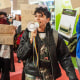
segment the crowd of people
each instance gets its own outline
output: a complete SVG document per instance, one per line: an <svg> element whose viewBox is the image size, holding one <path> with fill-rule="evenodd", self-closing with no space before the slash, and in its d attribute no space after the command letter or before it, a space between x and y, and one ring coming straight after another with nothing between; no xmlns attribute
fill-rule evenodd
<svg viewBox="0 0 80 80"><path fill-rule="evenodd" d="M61 71L59 65L60 64L65 71L67 76L69 77L69 80L79 80L76 75L74 66L73 65L71 58L71 56L68 49L67 45L65 43L63 38L62 37L56 30L52 29L50 24L51 14L46 7L37 7L34 12L34 18L34 23L30 23L30 25L35 23L36 22L38 22L39 26L39 27L32 31L31 31L27 28L23 31L21 31L21 25L17 26L14 35L14 45L8 45L0 44L0 53L4 54L4 51L6 55L10 54L11 55L6 58L0 57L0 64L1 80L10 80L10 71L15 71L14 61L13 54L15 52L17 53L18 61L19 62L23 61L23 65L22 80L55 80L59 77L61 76ZM16 15L16 16L13 20L13 16L9 17L8 16L6 12L0 12L0 24L13 25L13 22L14 20L21 21L21 17L20 15Z"/></svg>

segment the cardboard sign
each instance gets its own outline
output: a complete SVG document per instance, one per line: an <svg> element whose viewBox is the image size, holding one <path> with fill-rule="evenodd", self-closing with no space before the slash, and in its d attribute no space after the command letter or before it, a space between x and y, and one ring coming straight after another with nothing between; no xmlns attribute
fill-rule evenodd
<svg viewBox="0 0 80 80"><path fill-rule="evenodd" d="M0 9L3 9L11 7L11 3L10 0L0 0Z"/></svg>
<svg viewBox="0 0 80 80"><path fill-rule="evenodd" d="M21 25L21 21L19 21L13 20L13 25L17 27L19 27Z"/></svg>
<svg viewBox="0 0 80 80"><path fill-rule="evenodd" d="M11 14L11 7L7 7L9 8L0 9L0 13L2 10L2 12L6 12L7 14Z"/></svg>
<svg viewBox="0 0 80 80"><path fill-rule="evenodd" d="M24 3L28 4L28 0L13 0L13 10L20 10L20 4L26 4Z"/></svg>
<svg viewBox="0 0 80 80"><path fill-rule="evenodd" d="M0 34L13 34L14 29L15 31L15 26L11 25L0 24Z"/></svg>
<svg viewBox="0 0 80 80"><path fill-rule="evenodd" d="M13 33L15 30L16 29L15 26L11 25L0 24L0 44L2 44L13 45L14 43L14 33Z"/></svg>
<svg viewBox="0 0 80 80"><path fill-rule="evenodd" d="M12 44L14 44L14 35L12 34L0 34L0 44L14 45Z"/></svg>
<svg viewBox="0 0 80 80"><path fill-rule="evenodd" d="M80 7L80 0L71 0L72 8L76 8Z"/></svg>
<svg viewBox="0 0 80 80"><path fill-rule="evenodd" d="M26 4L28 5L24 4L21 4L21 20L22 26L22 30L25 30L27 27L27 23L31 22L29 21L34 21L34 14L33 16L35 8L39 5L32 5Z"/></svg>

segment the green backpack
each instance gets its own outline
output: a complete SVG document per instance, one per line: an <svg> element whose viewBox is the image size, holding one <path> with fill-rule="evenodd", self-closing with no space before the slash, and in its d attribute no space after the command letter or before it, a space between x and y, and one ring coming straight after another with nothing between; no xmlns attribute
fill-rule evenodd
<svg viewBox="0 0 80 80"><path fill-rule="evenodd" d="M77 34L74 34L70 39L68 44L68 48L70 53L72 57L76 57L76 52L77 40Z"/></svg>

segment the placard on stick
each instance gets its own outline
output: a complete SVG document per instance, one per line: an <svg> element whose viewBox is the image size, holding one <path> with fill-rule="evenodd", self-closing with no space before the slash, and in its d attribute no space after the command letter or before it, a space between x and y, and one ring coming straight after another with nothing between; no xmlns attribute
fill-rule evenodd
<svg viewBox="0 0 80 80"><path fill-rule="evenodd" d="M13 10L20 10L20 5L22 4L26 4L24 3L28 4L28 0L13 0Z"/></svg>
<svg viewBox="0 0 80 80"><path fill-rule="evenodd" d="M0 44L5 44L10 45L14 45L14 35L12 34L0 34Z"/></svg>
<svg viewBox="0 0 80 80"><path fill-rule="evenodd" d="M13 45L14 43L14 36L13 32L15 31L15 26L10 25L0 24L0 44L2 44Z"/></svg>
<svg viewBox="0 0 80 80"><path fill-rule="evenodd" d="M0 24L0 34L13 34L13 32L11 31L15 30L15 26L11 25Z"/></svg>
<svg viewBox="0 0 80 80"><path fill-rule="evenodd" d="M31 22L29 21L34 21L34 12L35 8L39 5L32 5L26 4L28 5L24 4L21 4L21 20L22 26L22 30L25 30L27 27L27 23Z"/></svg>

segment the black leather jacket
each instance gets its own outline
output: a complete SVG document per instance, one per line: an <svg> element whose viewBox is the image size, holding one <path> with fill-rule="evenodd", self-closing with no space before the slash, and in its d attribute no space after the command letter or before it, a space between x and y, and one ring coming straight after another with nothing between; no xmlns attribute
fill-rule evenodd
<svg viewBox="0 0 80 80"><path fill-rule="evenodd" d="M52 43L49 43L49 47L50 57L51 62L52 74L54 78L55 79L61 76L61 71L59 67L59 62L63 68L66 72L67 76L68 74L69 80L78 80L76 76L74 67L71 60L71 57L70 57L68 49L65 43L61 37L62 36L58 35L58 39L57 46L54 45L54 42L52 38L51 38L48 40ZM18 58L24 61L25 59L24 71L25 73L30 74L35 76L39 76L40 75L39 71L39 67L35 67L33 63L33 46L34 45L30 44L29 33L30 32L26 29L23 34L21 39L20 44L18 48L17 53ZM52 37L53 37L51 34L49 35ZM37 41L37 36L36 38L36 43ZM36 55L35 57L35 62L36 60ZM37 44L38 46L39 41Z"/></svg>

